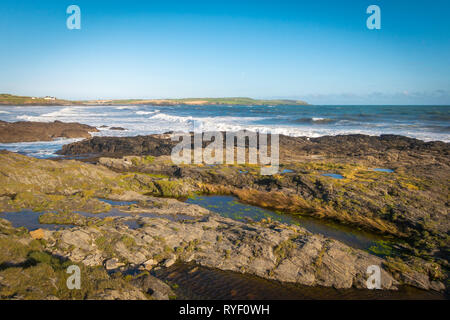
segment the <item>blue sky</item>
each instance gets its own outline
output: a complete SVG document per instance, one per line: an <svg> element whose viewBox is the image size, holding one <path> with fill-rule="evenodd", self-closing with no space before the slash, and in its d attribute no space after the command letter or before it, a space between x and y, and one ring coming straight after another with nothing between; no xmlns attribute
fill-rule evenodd
<svg viewBox="0 0 450 320"><path fill-rule="evenodd" d="M315 104L450 104L450 1L378 1L374 0L312 1L216 1L79 1L75 0L41 1L1 0L0 5L0 92L37 96L50 95L70 99L115 98L161 98L245 96L257 98L299 98ZM81 9L81 30L67 30L66 25L66 7L76 3ZM369 30L366 26L366 7L376 3L381 9L381 30Z"/></svg>

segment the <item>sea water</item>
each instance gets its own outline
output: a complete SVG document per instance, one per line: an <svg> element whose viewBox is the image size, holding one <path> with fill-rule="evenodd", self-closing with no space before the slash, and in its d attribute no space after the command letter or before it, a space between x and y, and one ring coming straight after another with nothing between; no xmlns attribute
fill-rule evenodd
<svg viewBox="0 0 450 320"><path fill-rule="evenodd" d="M128 136L143 135L173 131L192 131L195 126L207 131L235 131L245 129L296 136L317 137L327 135L350 134L365 134L369 135L392 134L402 135L426 141L436 140L450 142L450 106L284 106L208 105L198 106L180 105L166 106L144 105L122 105L118 106L65 106L61 107L37 106L6 106L0 107L0 121L36 121L49 122L57 120L65 122L77 122L98 127L100 132L92 134L100 136ZM61 149L62 145L75 140L61 139L50 142L0 144L0 148L43 158L54 156L54 152ZM124 131L111 130L110 127L124 127Z"/></svg>

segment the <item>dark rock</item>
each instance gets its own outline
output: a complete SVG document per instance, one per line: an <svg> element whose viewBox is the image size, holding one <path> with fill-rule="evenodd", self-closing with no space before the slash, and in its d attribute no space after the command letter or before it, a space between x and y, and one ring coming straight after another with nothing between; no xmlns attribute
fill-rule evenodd
<svg viewBox="0 0 450 320"><path fill-rule="evenodd" d="M150 275L144 275L132 280L131 283L135 286L139 288L148 294L150 294L154 299L159 300L169 300L169 298L175 296L175 293L171 290L170 286L166 284L162 281Z"/></svg>
<svg viewBox="0 0 450 320"><path fill-rule="evenodd" d="M372 157L381 161L391 163L411 157L430 157L434 156L447 157L450 153L450 144L438 141L428 142L402 136L392 135L370 136L358 134L350 135L326 136L317 138L295 137L280 135L280 158L295 158L314 155L332 157L358 157L359 159ZM172 147L178 143L170 140L170 134L154 135L130 137L95 137L91 140L78 142L64 146L60 153L66 155L89 154L99 154L117 157L127 155L151 155L155 156L170 155ZM209 143L204 142L203 148Z"/></svg>
<svg viewBox="0 0 450 320"><path fill-rule="evenodd" d="M47 123L41 122L27 122L23 121L17 122L10 122L0 121L0 142L3 143L26 142L41 141L50 141L56 138L90 138L91 136L90 132L98 132L97 128L86 125L77 123L65 123L57 121Z"/></svg>
<svg viewBox="0 0 450 320"><path fill-rule="evenodd" d="M99 154L112 156L137 155L150 155L155 156L166 155L170 155L172 148L176 144L169 139L165 139L154 136L137 136L135 137L94 137L90 139L66 145L57 153L65 155L94 154Z"/></svg>

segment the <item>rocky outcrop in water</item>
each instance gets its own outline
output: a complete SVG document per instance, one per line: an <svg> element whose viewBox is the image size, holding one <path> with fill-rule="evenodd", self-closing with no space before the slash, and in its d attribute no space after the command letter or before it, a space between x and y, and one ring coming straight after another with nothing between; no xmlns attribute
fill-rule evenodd
<svg viewBox="0 0 450 320"><path fill-rule="evenodd" d="M316 156L348 158L350 160L377 160L381 162L387 162L394 163L412 158L417 160L418 156L430 159L431 157L446 158L450 153L450 147L448 143L440 142L424 142L420 140L396 135L390 135L372 136L356 134L349 135L325 136L316 138L280 136L280 152L282 160L299 159L304 156ZM59 154L70 155L91 154L112 156L116 157L127 155L150 155L155 156L170 155L173 147L176 143L170 140L170 133L160 135L154 135L131 137L97 137L63 146ZM204 146L208 145L205 141Z"/></svg>
<svg viewBox="0 0 450 320"><path fill-rule="evenodd" d="M10 122L0 121L0 142L3 143L26 142L43 141L50 141L59 138L90 138L91 136L90 132L99 132L95 127L77 123L66 123L58 121L50 122L27 122L23 121L17 122Z"/></svg>
<svg viewBox="0 0 450 320"><path fill-rule="evenodd" d="M78 155L82 154L97 155L119 156L130 155L150 155L154 156L169 155L175 143L168 139L156 135L154 136L119 137L94 137L91 139L80 141L80 143L74 143L66 145L57 153L64 155Z"/></svg>

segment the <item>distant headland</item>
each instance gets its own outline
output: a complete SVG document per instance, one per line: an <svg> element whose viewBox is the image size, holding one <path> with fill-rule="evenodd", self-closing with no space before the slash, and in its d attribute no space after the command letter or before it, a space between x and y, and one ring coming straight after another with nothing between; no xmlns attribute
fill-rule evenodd
<svg viewBox="0 0 450 320"><path fill-rule="evenodd" d="M166 105L262 105L300 105L308 105L306 101L297 100L281 99L265 100L242 97L216 98L193 98L171 99L125 99L111 100L107 99L97 100L81 100L77 101L73 100L65 100L50 96L42 97L20 96L9 94L0 94L0 105L17 105L26 106L49 105L59 106L74 105L116 105L125 104L138 105L143 104Z"/></svg>

